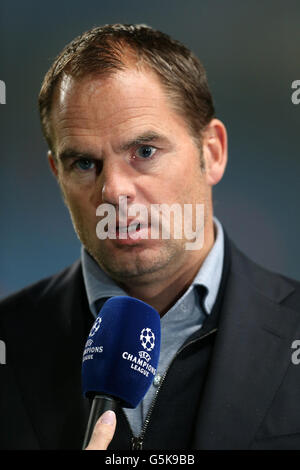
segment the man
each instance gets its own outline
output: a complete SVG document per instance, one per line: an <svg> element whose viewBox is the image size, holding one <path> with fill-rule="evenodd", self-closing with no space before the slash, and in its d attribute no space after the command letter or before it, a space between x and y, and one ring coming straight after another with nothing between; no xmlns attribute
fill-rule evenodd
<svg viewBox="0 0 300 470"><path fill-rule="evenodd" d="M75 230L82 243L81 260L57 275L42 281L3 301L1 305L1 334L7 345L7 363L2 387L0 444L4 448L80 448L89 411L90 403L82 398L80 376L83 347L94 319L106 298L121 294L138 298L153 306L161 315L162 339L160 361L155 379L141 404L134 410L119 408L109 423L98 421L89 448L106 448L112 437L109 449L181 449L300 448L300 408L297 393L300 371L291 361L292 343L300 334L300 283L260 268L237 249L213 214L212 188L223 176L227 161L227 139L225 125L216 117L203 66L187 48L163 34L143 25L109 25L89 31L76 39L62 51L46 75L40 92L39 103L43 131L49 146L48 159L70 213ZM168 237L152 237L151 207L193 207L188 218L197 243L188 249L191 239L183 229L178 237L176 222L171 228ZM116 218L115 237L99 233L100 209L105 204L115 209ZM134 238L131 233L132 216L123 221L123 202L129 211L136 203L148 210L134 226ZM204 207L200 224L197 215L198 207ZM159 228L164 226L165 220L162 216Z"/></svg>

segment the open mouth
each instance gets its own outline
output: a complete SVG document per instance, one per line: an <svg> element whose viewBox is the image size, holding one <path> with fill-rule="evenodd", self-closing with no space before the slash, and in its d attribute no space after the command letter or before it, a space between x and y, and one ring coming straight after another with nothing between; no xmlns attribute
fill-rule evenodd
<svg viewBox="0 0 300 470"><path fill-rule="evenodd" d="M116 234L128 233L128 234L140 231L142 226L140 222L136 222L138 223L131 223L130 225L126 226L117 226L116 229Z"/></svg>

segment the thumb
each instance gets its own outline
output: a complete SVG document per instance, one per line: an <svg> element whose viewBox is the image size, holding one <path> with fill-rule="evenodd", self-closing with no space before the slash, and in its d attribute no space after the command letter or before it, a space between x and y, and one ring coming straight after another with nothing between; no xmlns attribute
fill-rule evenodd
<svg viewBox="0 0 300 470"><path fill-rule="evenodd" d="M106 450L112 439L115 431L116 425L116 416L114 412L110 410L108 410L100 416L98 420L95 425L94 430L89 443L85 450Z"/></svg>

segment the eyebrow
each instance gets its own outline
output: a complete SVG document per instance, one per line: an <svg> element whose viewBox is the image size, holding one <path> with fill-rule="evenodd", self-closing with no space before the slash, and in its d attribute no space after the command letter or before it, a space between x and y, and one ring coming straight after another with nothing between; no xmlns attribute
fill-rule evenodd
<svg viewBox="0 0 300 470"><path fill-rule="evenodd" d="M61 160L61 161L65 161L71 159L95 159L95 155L91 154L92 153L80 152L75 150L70 148L71 149L67 149L62 152L58 154L57 158Z"/></svg>
<svg viewBox="0 0 300 470"><path fill-rule="evenodd" d="M167 137L164 136L155 132L150 131L140 135L132 139L125 143L120 146L119 151L127 151L133 147L138 146L136 145L141 145L152 142L161 142L170 143ZM65 150L58 154L57 158L61 160L62 162L71 159L91 159L95 160L99 158L95 154L87 152L81 152L71 148Z"/></svg>
<svg viewBox="0 0 300 470"><path fill-rule="evenodd" d="M143 134L142 134L122 145L120 148L121 151L126 151L135 146L145 144L151 142L155 142L159 141L164 142L169 142L169 140L164 136L155 132L147 132Z"/></svg>

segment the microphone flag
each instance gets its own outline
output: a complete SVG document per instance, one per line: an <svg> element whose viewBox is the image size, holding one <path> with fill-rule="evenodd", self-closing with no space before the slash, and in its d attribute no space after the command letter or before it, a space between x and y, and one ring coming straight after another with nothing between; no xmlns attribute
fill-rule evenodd
<svg viewBox="0 0 300 470"><path fill-rule="evenodd" d="M115 296L106 301L100 311L92 327L84 349L82 363L82 382L83 394L87 397L92 398L97 395L107 395L117 400L122 407L135 408L143 398L151 385L157 370L160 352L161 332L160 317L157 311L145 302L129 296Z"/></svg>

